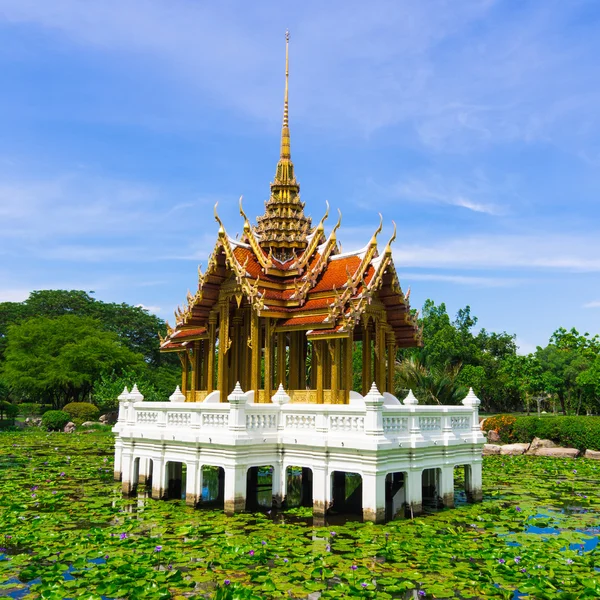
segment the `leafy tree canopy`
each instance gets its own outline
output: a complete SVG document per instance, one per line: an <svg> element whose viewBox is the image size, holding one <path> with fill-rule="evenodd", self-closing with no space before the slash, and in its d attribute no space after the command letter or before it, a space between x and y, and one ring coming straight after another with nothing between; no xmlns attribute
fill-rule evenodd
<svg viewBox="0 0 600 600"><path fill-rule="evenodd" d="M3 379L15 396L28 400L51 403L57 408L71 401L81 401L88 398L94 382L100 378L103 372L121 372L125 369L146 369L143 355L134 352L125 345L117 333L106 330L98 320L88 317L65 314L55 318L35 317L16 325L9 326L2 370Z"/></svg>
<svg viewBox="0 0 600 600"><path fill-rule="evenodd" d="M157 334L166 328L163 320L141 308L122 303L107 303L94 299L89 293L79 290L43 290L32 292L26 301L20 303L10 302L0 303L0 361L7 344L8 327L20 323L31 317L45 317L52 318L68 315L72 315L95 318L105 330L114 332L127 347L134 352L142 354L146 362L153 367L162 364L178 364L177 357L170 355L160 355Z"/></svg>

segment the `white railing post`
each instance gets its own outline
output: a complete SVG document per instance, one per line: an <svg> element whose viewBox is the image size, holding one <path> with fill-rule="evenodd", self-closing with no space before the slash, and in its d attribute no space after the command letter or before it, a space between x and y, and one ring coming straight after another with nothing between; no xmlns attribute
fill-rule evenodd
<svg viewBox="0 0 600 600"><path fill-rule="evenodd" d="M273 404L278 406L279 408L276 414L276 429L281 432L285 428L284 415L281 409L284 405L290 402L291 398L286 392L281 383L280 383L276 393L272 396L271 400Z"/></svg>
<svg viewBox="0 0 600 600"><path fill-rule="evenodd" d="M411 389L403 401L403 403L405 406L409 407L410 411L409 422L409 435L414 439L421 434L419 417L416 413L416 407L418 404L418 400L413 393Z"/></svg>
<svg viewBox="0 0 600 600"><path fill-rule="evenodd" d="M374 381L369 392L364 398L366 412L364 424L364 431L366 435L373 436L384 436L383 421L383 408L384 398L377 388Z"/></svg>
<svg viewBox="0 0 600 600"><path fill-rule="evenodd" d="M143 402L144 397L139 390L136 383L131 391L129 395L128 425L133 425L135 422L135 413L134 404L137 402Z"/></svg>
<svg viewBox="0 0 600 600"><path fill-rule="evenodd" d="M234 431L246 431L246 412L245 408L246 404L246 398L239 382L237 382L235 388L228 397L230 408L228 426L229 430Z"/></svg>
<svg viewBox="0 0 600 600"><path fill-rule="evenodd" d="M180 388L178 384L175 391L169 398L170 402L185 402L186 398L184 394L182 393Z"/></svg>
<svg viewBox="0 0 600 600"><path fill-rule="evenodd" d="M122 393L118 397L119 404L119 408L117 422L121 424L126 422L129 405L129 392L127 387L125 387Z"/></svg>
<svg viewBox="0 0 600 600"><path fill-rule="evenodd" d="M474 393L471 387L466 397L462 401L462 405L471 407L472 411L471 418L471 431L474 435L474 439L480 435L481 435L479 421L478 408L481 403L479 399Z"/></svg>

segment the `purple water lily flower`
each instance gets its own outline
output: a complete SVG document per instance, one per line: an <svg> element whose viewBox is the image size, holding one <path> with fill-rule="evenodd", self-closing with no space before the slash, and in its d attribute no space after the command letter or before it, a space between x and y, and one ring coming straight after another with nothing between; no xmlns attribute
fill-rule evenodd
<svg viewBox="0 0 600 600"><path fill-rule="evenodd" d="M120 535L120 539L123 540L128 538L126 537L128 537L126 533L121 533Z"/></svg>
<svg viewBox="0 0 600 600"><path fill-rule="evenodd" d="M231 581L229 579L225 579L224 581L224 585L228 586L229 584L230 586Z"/></svg>
<svg viewBox="0 0 600 600"><path fill-rule="evenodd" d="M570 565L573 564L574 561L571 559L567 559L566 562L566 564Z"/></svg>
<svg viewBox="0 0 600 600"><path fill-rule="evenodd" d="M254 556L255 552L254 550L251 550L247 553L251 556Z"/></svg>
<svg viewBox="0 0 600 600"><path fill-rule="evenodd" d="M506 560L505 562L505 559L501 558L499 560L498 558L498 563L501 564L505 564Z"/></svg>
<svg viewBox="0 0 600 600"><path fill-rule="evenodd" d="M521 560L521 558L522 557L518 556L514 558L514 562L517 564L519 564Z"/></svg>
<svg viewBox="0 0 600 600"><path fill-rule="evenodd" d="M427 593L423 590L420 590L417 592L418 596L424 597L426 594Z"/></svg>
<svg viewBox="0 0 600 600"><path fill-rule="evenodd" d="M356 565L352 565L351 568L351 570L355 571L357 568L357 566Z"/></svg>
<svg viewBox="0 0 600 600"><path fill-rule="evenodd" d="M362 585L361 586L364 588L366 588L368 584L364 582L360 584Z"/></svg>
<svg viewBox="0 0 600 600"><path fill-rule="evenodd" d="M161 545L157 545L155 548L155 552L160 552L162 551L162 547Z"/></svg>

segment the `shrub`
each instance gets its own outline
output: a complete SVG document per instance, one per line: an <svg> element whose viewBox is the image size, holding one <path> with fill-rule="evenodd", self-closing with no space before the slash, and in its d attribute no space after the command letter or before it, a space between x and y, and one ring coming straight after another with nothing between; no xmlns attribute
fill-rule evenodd
<svg viewBox="0 0 600 600"><path fill-rule="evenodd" d="M6 401L0 401L0 428L4 429L10 426L14 425L14 420L18 413L17 407L11 403Z"/></svg>
<svg viewBox="0 0 600 600"><path fill-rule="evenodd" d="M539 418L531 416L527 417L517 417L506 440L502 441L531 442L535 436L542 439L549 439L561 446L577 448L582 451L586 449L600 450L600 418L587 416L563 416Z"/></svg>
<svg viewBox="0 0 600 600"><path fill-rule="evenodd" d="M65 426L71 419L70 415L63 411L55 410L51 410L44 413L42 417L42 426L50 431L58 431L62 430Z"/></svg>
<svg viewBox="0 0 600 600"><path fill-rule="evenodd" d="M94 421L98 419L100 412L97 406L90 403L84 402L74 402L68 404L63 407L63 411L67 413L76 424L80 424L87 421Z"/></svg>
<svg viewBox="0 0 600 600"><path fill-rule="evenodd" d="M506 442L513 441L513 429L514 425L517 420L513 415L497 415L496 416L490 417L485 420L485 428L487 431L494 430L498 431L501 441Z"/></svg>

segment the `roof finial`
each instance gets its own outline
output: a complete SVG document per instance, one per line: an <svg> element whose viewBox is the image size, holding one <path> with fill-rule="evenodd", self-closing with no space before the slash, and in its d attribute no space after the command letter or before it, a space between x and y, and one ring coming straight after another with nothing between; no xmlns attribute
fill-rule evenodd
<svg viewBox="0 0 600 600"><path fill-rule="evenodd" d="M288 108L288 91L289 69L289 31L286 30L286 56L285 79L284 105L282 130L281 147L281 159L291 159L290 146L289 117Z"/></svg>

